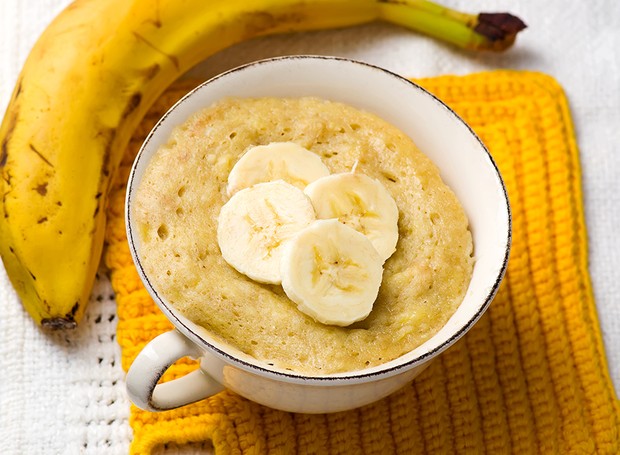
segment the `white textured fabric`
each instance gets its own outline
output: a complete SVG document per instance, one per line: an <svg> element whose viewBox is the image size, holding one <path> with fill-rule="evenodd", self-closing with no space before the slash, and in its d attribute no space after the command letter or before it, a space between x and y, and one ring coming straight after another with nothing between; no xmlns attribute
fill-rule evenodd
<svg viewBox="0 0 620 455"><path fill-rule="evenodd" d="M419 77L451 73L458 74L497 68L537 70L552 75L563 85L569 98L581 152L587 226L590 240L590 269L612 376L618 390L620 386L620 305L615 305L620 293L620 240L616 234L620 221L620 71L620 2L609 0L594 2L479 0L440 0L449 6L468 11L511 11L524 19L529 27L519 38L516 47L504 54L471 54L390 25L372 24L343 30L303 33L255 40L232 47L211 58L193 72L207 77L242 63L270 56L301 53L347 56L379 65L406 76ZM115 341L115 308L110 286L104 275L99 279L84 321L76 332L50 335L42 334L23 311L1 267L0 270L0 454L121 454L127 452L131 434L128 422L129 407L124 388L119 349ZM4 112L19 71L32 45L42 30L69 0L0 0L0 112Z"/></svg>

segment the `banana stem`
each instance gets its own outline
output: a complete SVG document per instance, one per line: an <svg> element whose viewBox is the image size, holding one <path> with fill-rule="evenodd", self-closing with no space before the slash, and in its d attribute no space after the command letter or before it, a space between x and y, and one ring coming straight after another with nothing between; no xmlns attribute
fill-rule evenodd
<svg viewBox="0 0 620 455"><path fill-rule="evenodd" d="M481 13L476 15L461 12L435 3L429 0L378 0L380 8L379 15L381 19L450 43L465 49L478 50L503 51L510 47L514 42L518 32L526 28L526 24L519 18L508 13Z"/></svg>

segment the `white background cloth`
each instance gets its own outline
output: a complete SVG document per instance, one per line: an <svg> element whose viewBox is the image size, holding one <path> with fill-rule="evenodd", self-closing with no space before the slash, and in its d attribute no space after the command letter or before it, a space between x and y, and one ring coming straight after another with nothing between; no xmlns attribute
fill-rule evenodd
<svg viewBox="0 0 620 455"><path fill-rule="evenodd" d="M620 280L620 240L617 234L620 224L620 2L609 0L570 2L556 0L511 2L507 0L441 0L447 5L466 11L510 11L523 18L528 25L511 51L501 54L474 54L462 51L391 25L371 24L343 30L312 32L265 38L236 45L212 57L200 67L199 73L206 77L246 62L270 56L302 53L346 56L366 61L410 77L461 74L497 68L510 68L542 71L555 77L566 90L574 119L582 163L586 218L589 237L590 270L611 373L617 389L620 385ZM113 295L105 274L101 274L85 319L76 332L44 335L24 312L0 266L0 453L5 454L95 454L126 453L131 436L128 420L129 404L125 394L119 349L114 338L116 322ZM0 112L4 112L20 69L33 43L48 23L70 1L66 0L0 0Z"/></svg>

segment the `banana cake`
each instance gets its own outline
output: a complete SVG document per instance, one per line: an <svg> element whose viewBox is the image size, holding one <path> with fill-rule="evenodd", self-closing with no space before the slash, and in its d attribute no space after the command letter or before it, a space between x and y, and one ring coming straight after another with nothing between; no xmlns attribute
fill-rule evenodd
<svg viewBox="0 0 620 455"><path fill-rule="evenodd" d="M466 215L455 195L441 179L437 168L403 132L376 116L344 104L311 97L296 98L228 98L196 113L173 131L169 140L152 158L135 196L134 213L142 246L140 260L153 286L168 303L223 342L232 345L266 365L307 375L319 375L359 370L392 360L412 350L434 335L447 321L463 299L470 280L474 261L472 239ZM381 183L396 202L398 238L394 252L385 260L380 289L368 316L345 327L319 322L298 309L279 284L259 282L239 272L224 259L218 243L218 217L223 206L230 200L229 175L235 165L251 148L276 143L295 143L320 158L330 174L356 171Z"/></svg>

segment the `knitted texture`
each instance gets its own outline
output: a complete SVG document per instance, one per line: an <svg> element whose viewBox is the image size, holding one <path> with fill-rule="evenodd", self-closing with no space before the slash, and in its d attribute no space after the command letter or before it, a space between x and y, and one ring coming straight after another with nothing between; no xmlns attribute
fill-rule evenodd
<svg viewBox="0 0 620 455"><path fill-rule="evenodd" d="M578 154L566 99L560 86L549 76L532 72L496 71L464 76L446 76L416 81L448 104L471 125L490 150L504 178L513 210L513 247L506 277L491 307L467 335L439 357L409 385L381 401L353 411L323 415L291 414L267 408L228 392L176 410L153 414L132 407L130 421L134 434L131 453L148 454L157 446L212 443L217 453L332 453L336 454L487 453L591 453L619 453L619 406L609 376L587 268L587 239L583 213ZM126 155L110 201L106 259L117 300L119 318L117 332L125 371L146 342L172 327L147 294L132 263L125 233L123 206L129 168L141 141L160 115L196 83L189 81L173 86L158 102L136 133ZM185 358L169 369L164 380L182 376L197 366Z"/></svg>

